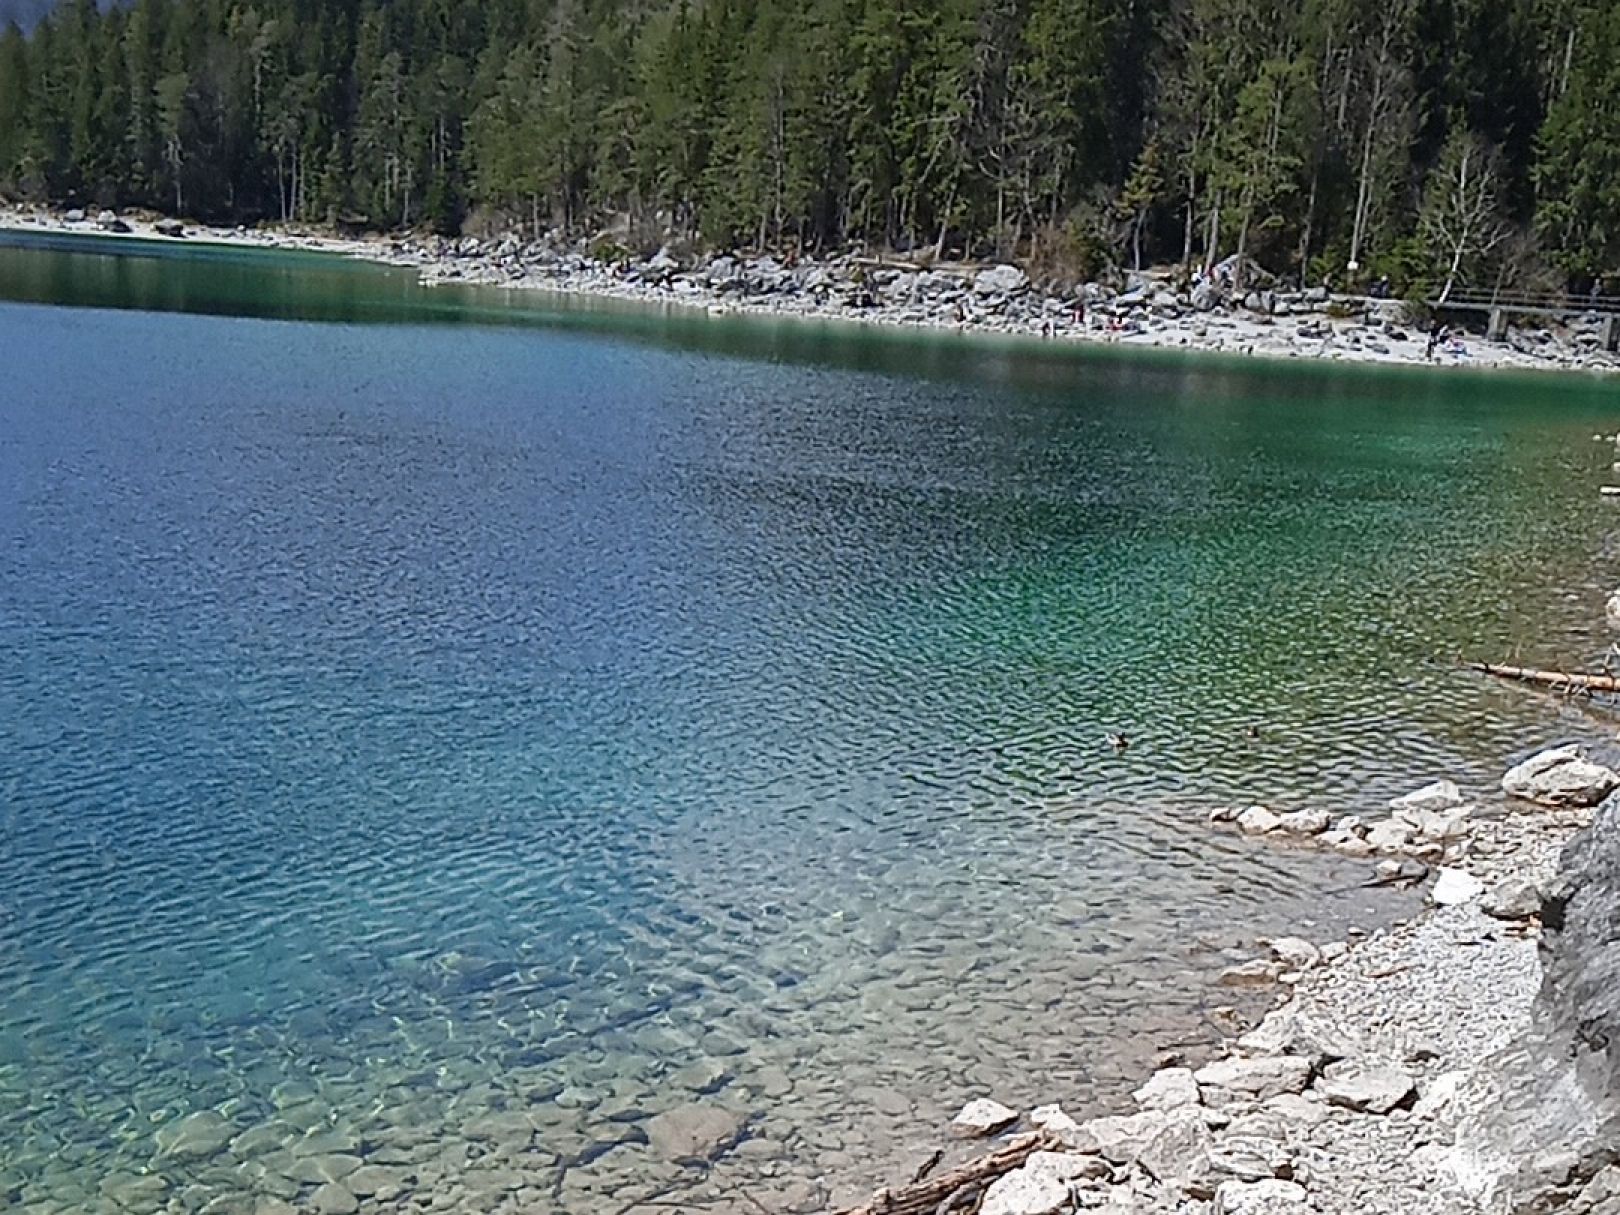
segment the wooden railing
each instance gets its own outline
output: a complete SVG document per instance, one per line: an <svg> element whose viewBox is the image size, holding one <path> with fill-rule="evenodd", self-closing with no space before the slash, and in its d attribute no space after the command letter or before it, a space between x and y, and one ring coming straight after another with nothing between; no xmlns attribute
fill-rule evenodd
<svg viewBox="0 0 1620 1215"><path fill-rule="evenodd" d="M1535 292L1500 290L1485 288L1455 288L1443 303L1437 296L1427 301L1432 308L1477 311L1500 310L1511 313L1567 316L1593 313L1605 315L1620 314L1620 298L1609 296L1592 297L1556 292Z"/></svg>

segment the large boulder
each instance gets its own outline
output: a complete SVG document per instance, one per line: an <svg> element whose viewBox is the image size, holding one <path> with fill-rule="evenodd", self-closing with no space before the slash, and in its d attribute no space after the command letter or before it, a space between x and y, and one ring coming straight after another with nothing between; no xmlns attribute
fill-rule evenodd
<svg viewBox="0 0 1620 1215"><path fill-rule="evenodd" d="M1538 1016L1572 1036L1581 1066L1581 1078L1590 1092L1620 1115L1620 794L1604 800L1591 825L1572 839L1563 852L1558 873L1548 889L1541 910L1544 929L1540 947L1544 983L1538 997Z"/></svg>
<svg viewBox="0 0 1620 1215"><path fill-rule="evenodd" d="M1010 295L1026 290L1029 284L1028 276L1018 267L1008 264L1000 264L981 271L974 280L974 291L981 296Z"/></svg>
<svg viewBox="0 0 1620 1215"><path fill-rule="evenodd" d="M1565 845L1557 874L1546 889L1539 946L1542 977L1530 1028L1508 1047L1465 1076L1452 1104L1463 1113L1449 1170L1493 1209L1510 1210L1571 1174L1586 1178L1611 1160L1620 1141L1620 796L1620 792L1603 801L1589 826Z"/></svg>
<svg viewBox="0 0 1620 1215"><path fill-rule="evenodd" d="M1555 807L1597 805L1620 785L1620 776L1607 768L1587 760L1578 746L1570 745L1544 750L1512 768L1502 779L1502 789L1511 796Z"/></svg>

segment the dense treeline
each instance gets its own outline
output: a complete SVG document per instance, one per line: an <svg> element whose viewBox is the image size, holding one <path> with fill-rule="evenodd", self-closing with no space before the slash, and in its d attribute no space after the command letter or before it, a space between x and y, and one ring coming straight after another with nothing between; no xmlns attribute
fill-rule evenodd
<svg viewBox="0 0 1620 1215"><path fill-rule="evenodd" d="M1278 272L1434 282L1555 275L1581 282L1620 269L1620 0L142 0L101 12L94 0L72 0L26 35L14 27L0 37L0 193L86 205L144 205L215 220L362 220L376 227L510 225L590 234L609 227L628 245L678 234L715 243L816 248L849 241L943 254L1019 256L1081 272L1157 259L1206 264L1239 252Z"/></svg>

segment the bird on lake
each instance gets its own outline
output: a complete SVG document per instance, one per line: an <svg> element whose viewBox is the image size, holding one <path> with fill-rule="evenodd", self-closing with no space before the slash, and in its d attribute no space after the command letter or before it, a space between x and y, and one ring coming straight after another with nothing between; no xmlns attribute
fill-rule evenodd
<svg viewBox="0 0 1620 1215"><path fill-rule="evenodd" d="M1105 737L1108 745L1118 752L1123 752L1129 747L1130 742L1127 736L1122 732L1108 732Z"/></svg>

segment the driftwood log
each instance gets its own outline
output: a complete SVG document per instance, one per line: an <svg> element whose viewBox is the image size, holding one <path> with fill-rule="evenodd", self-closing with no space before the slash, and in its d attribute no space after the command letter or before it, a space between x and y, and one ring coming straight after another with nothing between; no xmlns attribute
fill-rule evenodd
<svg viewBox="0 0 1620 1215"><path fill-rule="evenodd" d="M866 1204L843 1211L838 1215L935 1215L943 1207L950 1208L958 1197L1019 1167L1037 1150L1058 1150L1062 1143L1045 1133L1037 1132L1015 1138L993 1153L943 1173L898 1188L878 1190Z"/></svg>
<svg viewBox="0 0 1620 1215"><path fill-rule="evenodd" d="M1571 673L1508 665L1473 662L1466 664L1469 668L1498 678L1539 684L1568 692L1585 692L1620 693L1620 677L1604 674L1575 672Z"/></svg>

